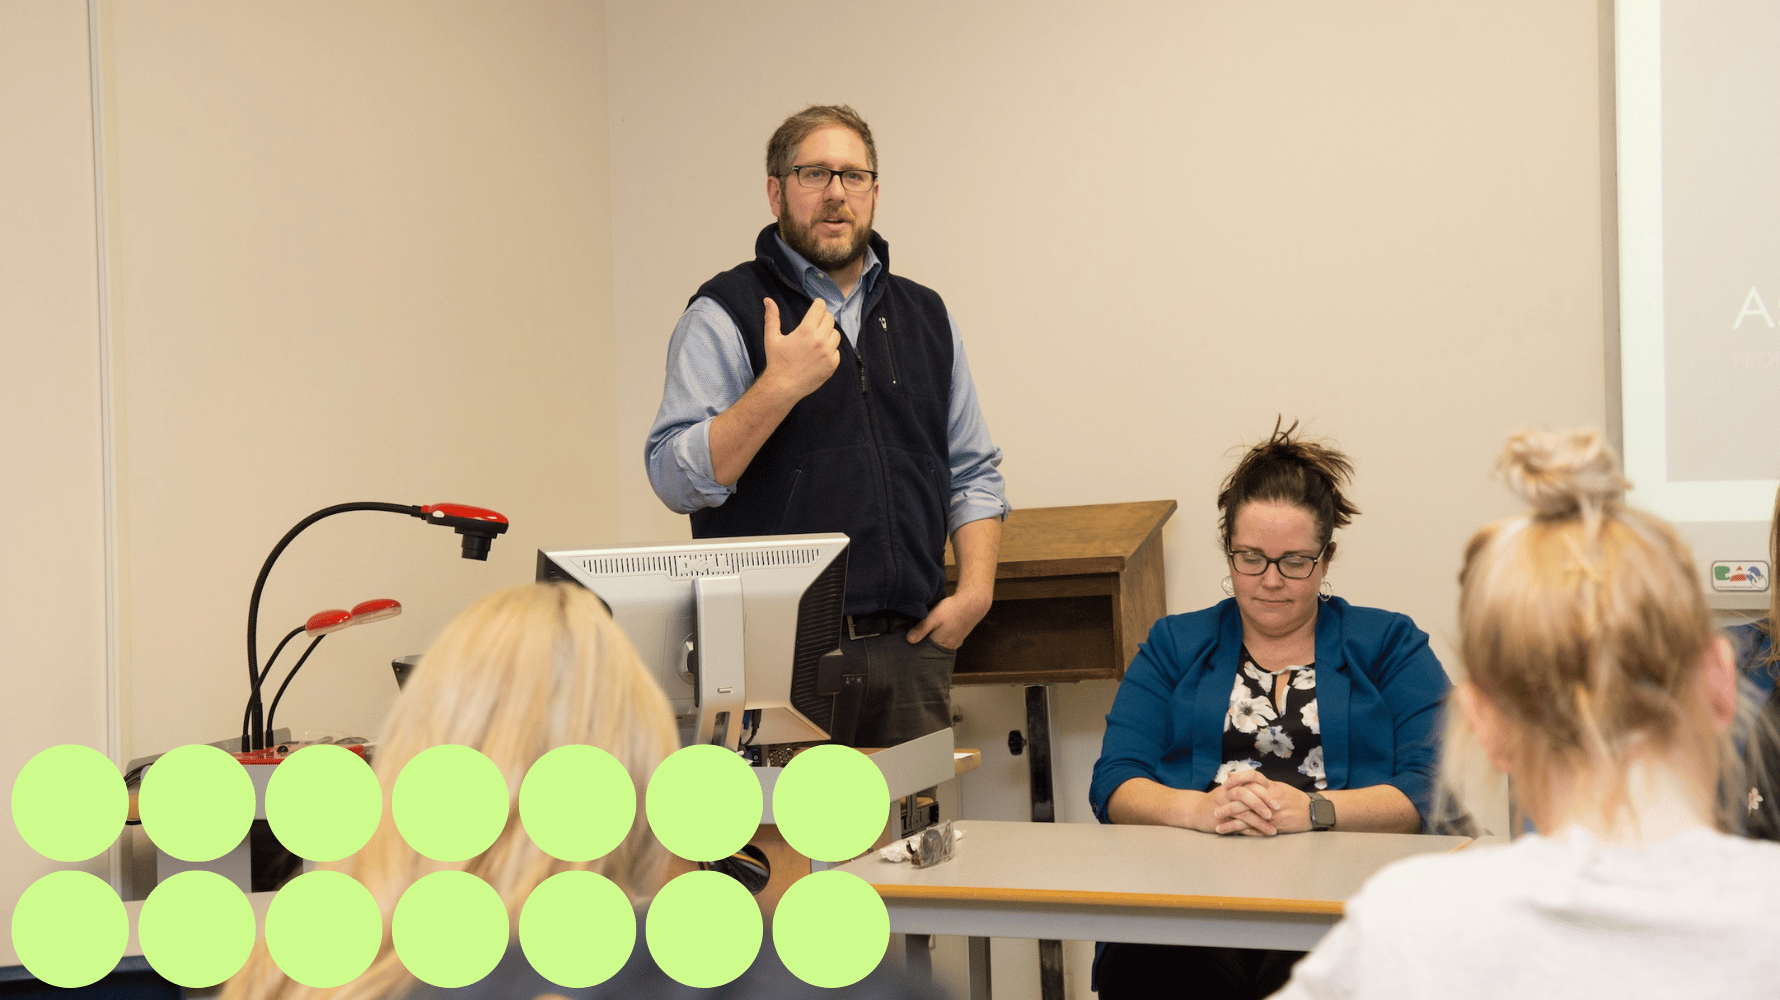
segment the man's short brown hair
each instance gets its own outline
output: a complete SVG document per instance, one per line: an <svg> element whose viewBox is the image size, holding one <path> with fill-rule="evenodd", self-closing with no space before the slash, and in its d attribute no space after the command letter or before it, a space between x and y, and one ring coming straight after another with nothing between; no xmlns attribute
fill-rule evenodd
<svg viewBox="0 0 1780 1000"><path fill-rule="evenodd" d="M858 113L846 105L812 106L787 118L773 134L767 146L766 157L766 169L769 177L783 177L791 172L793 158L802 141L817 130L828 127L844 127L859 136L866 149L869 169L877 170L877 155L870 127Z"/></svg>

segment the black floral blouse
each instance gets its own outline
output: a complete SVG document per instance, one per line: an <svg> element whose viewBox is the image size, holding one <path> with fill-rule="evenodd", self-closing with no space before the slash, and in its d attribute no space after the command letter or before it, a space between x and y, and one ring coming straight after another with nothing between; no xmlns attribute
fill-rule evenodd
<svg viewBox="0 0 1780 1000"><path fill-rule="evenodd" d="M1232 772L1257 768L1268 778L1306 791L1327 789L1320 732L1314 663L1268 672L1258 667L1244 646L1224 724L1223 761L1211 786L1221 785ZM1283 690L1283 703L1274 697L1281 674L1289 678Z"/></svg>

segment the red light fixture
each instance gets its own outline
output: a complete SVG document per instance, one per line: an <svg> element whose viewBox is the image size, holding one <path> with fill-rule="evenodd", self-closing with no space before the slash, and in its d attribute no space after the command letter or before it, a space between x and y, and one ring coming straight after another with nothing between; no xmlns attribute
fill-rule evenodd
<svg viewBox="0 0 1780 1000"><path fill-rule="evenodd" d="M351 624L365 624L399 616L402 612L402 605L393 599L381 598L358 603L351 610Z"/></svg>
<svg viewBox="0 0 1780 1000"><path fill-rule="evenodd" d="M351 611L343 609L327 609L311 615L302 631L314 639L279 687L267 712L265 727L268 738L274 727L276 709L286 688L324 637L354 626L396 617L402 612L400 603L387 597L358 603ZM265 671L258 679L263 682L271 667L269 661Z"/></svg>
<svg viewBox="0 0 1780 1000"><path fill-rule="evenodd" d="M342 630L354 624L351 612L343 609L328 609L310 616L305 625L305 634L315 639Z"/></svg>

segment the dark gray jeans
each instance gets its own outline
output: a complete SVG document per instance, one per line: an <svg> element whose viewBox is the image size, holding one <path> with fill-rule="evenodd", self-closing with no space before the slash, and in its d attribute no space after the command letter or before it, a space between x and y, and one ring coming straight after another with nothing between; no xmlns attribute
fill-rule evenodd
<svg viewBox="0 0 1780 1000"><path fill-rule="evenodd" d="M907 642L906 627L872 637L854 640L843 635L840 644L847 674L864 677L863 682L846 683L837 697L833 738L837 742L856 747L879 748L897 745L951 726L950 692L956 652L945 650L927 638L913 645Z"/></svg>

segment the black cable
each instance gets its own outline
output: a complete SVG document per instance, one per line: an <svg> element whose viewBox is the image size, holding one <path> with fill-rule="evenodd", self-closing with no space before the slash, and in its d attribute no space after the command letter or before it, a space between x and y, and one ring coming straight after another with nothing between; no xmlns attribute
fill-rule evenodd
<svg viewBox="0 0 1780 1000"><path fill-rule="evenodd" d="M266 736L259 723L262 704L259 681L260 671L257 648L257 616L263 588L276 559L297 535L315 522L338 513L365 510L387 511L425 519L422 507L415 505L402 505L374 502L356 502L330 506L309 515L288 531L269 554L258 575L250 599L247 628L247 646L250 688L248 715L250 725L244 724L242 735L242 750L260 749Z"/></svg>
<svg viewBox="0 0 1780 1000"><path fill-rule="evenodd" d="M261 686L269 675L278 656L289 642L299 634L306 630L306 626L299 626L287 634L280 642L267 662L265 667L259 674L254 686L255 691ZM243 729L244 737L248 729L252 706L252 695L244 709Z"/></svg>
<svg viewBox="0 0 1780 1000"><path fill-rule="evenodd" d="M287 675L275 694L267 713L265 733L270 734L273 730L273 725L276 709L283 694L293 678L326 635L324 634L316 637Z"/></svg>
<svg viewBox="0 0 1780 1000"><path fill-rule="evenodd" d="M701 869L721 872L737 880L753 895L759 895L771 880L771 863L761 848L751 843L745 845L730 856L701 864Z"/></svg>

